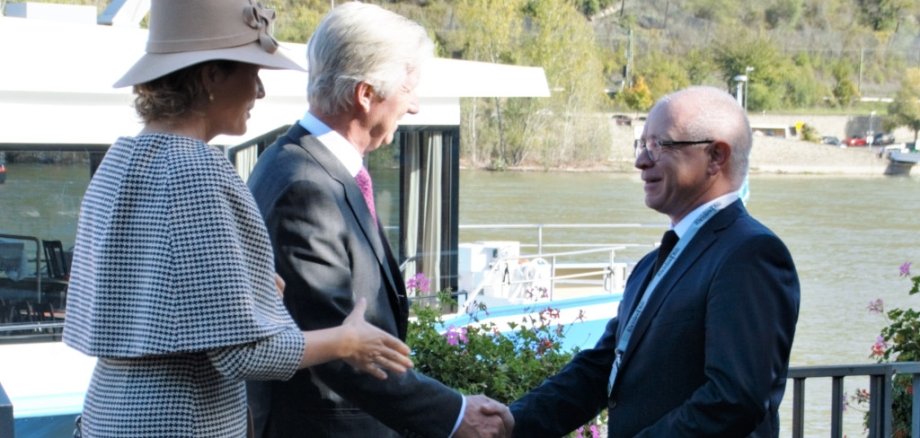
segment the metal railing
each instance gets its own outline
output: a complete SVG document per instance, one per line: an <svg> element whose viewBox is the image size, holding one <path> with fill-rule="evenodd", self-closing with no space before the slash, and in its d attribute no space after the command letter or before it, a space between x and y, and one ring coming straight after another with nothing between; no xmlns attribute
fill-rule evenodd
<svg viewBox="0 0 920 438"><path fill-rule="evenodd" d="M911 436L920 438L920 362L896 362L892 363L791 367L787 377L793 380L792 438L804 438L804 420L805 380L811 378L831 378L832 382L830 402L831 408L831 438L843 438L843 417L844 401L843 385L845 377L868 376L870 380L868 422L868 438L892 437L892 406L894 399L893 378L895 374L908 374L912 376Z"/></svg>
<svg viewBox="0 0 920 438"><path fill-rule="evenodd" d="M620 251L642 248L652 249L654 243L623 243L602 241L594 237L598 230L664 229L664 224L616 223L588 224L525 224L468 224L459 226L460 230L473 232L477 235L476 242L485 244L514 243L510 254L494 254L489 267L478 284L468 290L470 297L474 297L489 287L502 287L501 295L539 286L550 299L554 296L557 285L597 287L606 292L614 292L623 288L630 264L614 258ZM489 241L481 237L493 234L499 236L500 241ZM527 271L530 275L514 275L523 273L518 271ZM530 266L539 261L543 266ZM538 272L537 278L533 278L535 268ZM572 230L580 233L573 236Z"/></svg>
<svg viewBox="0 0 920 438"><path fill-rule="evenodd" d="M543 253L545 248L587 248L610 247L636 247L649 245L630 243L574 243L570 242L564 243L546 243L546 230L563 230L582 229L586 230L607 229L640 229L645 228L665 230L667 224L613 223L602 223L600 224L464 224L459 225L459 230L477 230L481 231L504 230L533 230L536 234L534 240L520 243L522 248L535 247L537 253Z"/></svg>

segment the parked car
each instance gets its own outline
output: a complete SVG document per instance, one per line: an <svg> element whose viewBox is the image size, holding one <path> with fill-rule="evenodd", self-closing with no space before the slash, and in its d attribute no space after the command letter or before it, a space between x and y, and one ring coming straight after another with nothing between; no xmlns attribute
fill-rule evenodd
<svg viewBox="0 0 920 438"><path fill-rule="evenodd" d="M892 145L895 141L893 134L889 133L880 132L874 134L873 139L873 145Z"/></svg>
<svg viewBox="0 0 920 438"><path fill-rule="evenodd" d="M631 126L632 124L632 118L629 116L620 114L616 114L612 116L612 118L618 126L619 125Z"/></svg>
<svg viewBox="0 0 920 438"><path fill-rule="evenodd" d="M848 147L853 147L866 146L867 144L866 138L853 136L854 137L848 137L841 142Z"/></svg>
<svg viewBox="0 0 920 438"><path fill-rule="evenodd" d="M839 146L841 142L839 138L835 136L823 136L821 139L821 143L830 145Z"/></svg>

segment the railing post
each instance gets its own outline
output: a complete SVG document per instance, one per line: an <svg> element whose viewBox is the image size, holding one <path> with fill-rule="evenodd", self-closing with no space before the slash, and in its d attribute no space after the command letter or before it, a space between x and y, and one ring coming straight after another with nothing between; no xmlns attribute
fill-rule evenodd
<svg viewBox="0 0 920 438"><path fill-rule="evenodd" d="M881 426L882 437L890 437L892 434L892 408L894 395L894 391L892 387L893 381L894 370L892 366L888 365L885 370L884 380L883 385L884 389L883 404L884 413Z"/></svg>
<svg viewBox="0 0 920 438"><path fill-rule="evenodd" d="M794 378L793 407L793 419L792 434L793 438L804 438L804 400L805 378Z"/></svg>
<svg viewBox="0 0 920 438"><path fill-rule="evenodd" d="M920 374L913 373L912 376L912 393L911 426L911 437L920 437Z"/></svg>
<svg viewBox="0 0 920 438"><path fill-rule="evenodd" d="M556 278L556 255L552 255L550 263L551 263L551 270L549 290L549 297L551 301L554 297L554 294Z"/></svg>
<svg viewBox="0 0 920 438"><path fill-rule="evenodd" d="M13 438L14 434L14 428L13 407L11 402L4 390L1 383L0 385L0 437L5 437Z"/></svg>
<svg viewBox="0 0 920 438"><path fill-rule="evenodd" d="M868 431L868 436L874 438L889 436L884 433L885 416L890 414L890 404L887 400L887 382L884 374L874 374L870 376L870 387ZM886 404L888 404L888 410L884 409Z"/></svg>
<svg viewBox="0 0 920 438"><path fill-rule="evenodd" d="M538 224L537 227L537 253L542 255L543 251L543 224Z"/></svg>
<svg viewBox="0 0 920 438"><path fill-rule="evenodd" d="M843 436L842 430L843 420L842 410L843 388L843 376L833 376L832 381L831 410L831 437L838 438L842 438Z"/></svg>

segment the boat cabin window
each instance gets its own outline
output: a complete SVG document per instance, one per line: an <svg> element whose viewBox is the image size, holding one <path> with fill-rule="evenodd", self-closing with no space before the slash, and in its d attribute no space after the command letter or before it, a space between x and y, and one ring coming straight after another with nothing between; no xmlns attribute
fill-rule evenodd
<svg viewBox="0 0 920 438"><path fill-rule="evenodd" d="M7 145L0 145L0 249L0 343L8 343L59 340L66 314L67 289L80 203L94 170L98 165L108 145Z"/></svg>
<svg viewBox="0 0 920 438"><path fill-rule="evenodd" d="M366 165L373 178L376 209L394 254L400 262L404 278L408 280L420 272L430 279L432 291L449 288L457 291L458 206L459 180L459 127L451 125L445 126L400 126L394 138L394 144L385 146L369 155ZM259 154L279 136L288 130L288 126L283 126L243 144L227 149L228 156L243 179L247 179Z"/></svg>
<svg viewBox="0 0 920 438"><path fill-rule="evenodd" d="M0 343L48 341L60 340L67 309L67 290L76 232L77 219L82 199L93 173L110 145L28 145L0 144L0 286ZM431 280L431 291L448 288L457 291L459 148L459 129L455 126L400 127L393 144L371 155L367 165L374 179L374 189L379 217L406 279L422 273ZM288 129L286 125L243 144L226 148L228 157L245 181L260 153Z"/></svg>
<svg viewBox="0 0 920 438"><path fill-rule="evenodd" d="M368 169L373 176L376 206L393 250L400 261L404 279L408 280L420 273L430 280L431 293L444 288L457 292L457 256L459 225L459 131L456 126L401 126L394 139L394 144L369 155Z"/></svg>

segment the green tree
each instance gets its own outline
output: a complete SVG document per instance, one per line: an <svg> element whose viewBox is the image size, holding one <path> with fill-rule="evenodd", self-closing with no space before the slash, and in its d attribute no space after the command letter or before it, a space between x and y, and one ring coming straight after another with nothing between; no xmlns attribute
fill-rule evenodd
<svg viewBox="0 0 920 438"><path fill-rule="evenodd" d="M914 141L916 144L918 137L918 132L920 132L920 68L912 68L906 70L900 87L893 101L889 104L888 111L890 120L897 126L905 126L914 131Z"/></svg>
<svg viewBox="0 0 920 438"><path fill-rule="evenodd" d="M527 121L521 146L535 152L535 158L545 166L555 166L597 161L606 158L609 151L610 138L608 129L598 129L598 125L606 127L607 120L599 120L594 116L607 100L604 90L603 67L595 41L595 35L591 24L567 0L535 0L528 3L526 11L532 25L523 42L521 49L521 63L544 66L552 92L551 99L528 102L545 106L537 110L544 114L550 113L554 115L548 120L544 117L521 114Z"/></svg>
<svg viewBox="0 0 920 438"><path fill-rule="evenodd" d="M726 84L728 89L734 89L735 77L739 75L746 74L748 82L747 108L754 111L777 109L785 101L786 91L785 69L791 62L782 56L776 46L766 38L756 35L741 35L731 38L722 39L724 42L715 48L715 62L720 68L722 77Z"/></svg>
<svg viewBox="0 0 920 438"><path fill-rule="evenodd" d="M842 60L832 63L831 73L835 82L832 91L835 100L837 105L843 107L848 107L859 98L858 86L849 78L853 75L852 68L846 61Z"/></svg>
<svg viewBox="0 0 920 438"><path fill-rule="evenodd" d="M669 93L685 87L691 84L688 74L688 69L682 62L663 53L651 54L642 62L637 71L637 75L642 76L653 100Z"/></svg>
<svg viewBox="0 0 920 438"><path fill-rule="evenodd" d="M623 102L631 109L635 111L646 111L650 109L654 102L652 95L643 77L639 76L634 80L634 84L630 87L624 90L621 94Z"/></svg>
<svg viewBox="0 0 920 438"><path fill-rule="evenodd" d="M767 24L771 28L786 27L793 28L797 26L801 17L804 5L802 0L777 0L774 4L767 7L764 12L764 18Z"/></svg>
<svg viewBox="0 0 920 438"><path fill-rule="evenodd" d="M316 28L322 18L330 10L330 2L322 0L278 0L272 6L276 11L276 20L274 24L274 35L278 40L305 44Z"/></svg>
<svg viewBox="0 0 920 438"><path fill-rule="evenodd" d="M893 30L898 26L900 17L910 8L911 4L914 0L856 0L860 10L860 21L864 24L870 26L873 31L878 31Z"/></svg>
<svg viewBox="0 0 920 438"><path fill-rule="evenodd" d="M456 5L457 29L456 36L464 59L498 63L515 63L514 52L521 38L523 19L522 14L523 0L459 0ZM475 164L487 160L492 167L503 168L508 162L508 157L503 102L500 98L485 99L473 98L471 103L467 108L471 113L467 115L463 136L466 148ZM497 137L483 136L487 133L494 133Z"/></svg>

